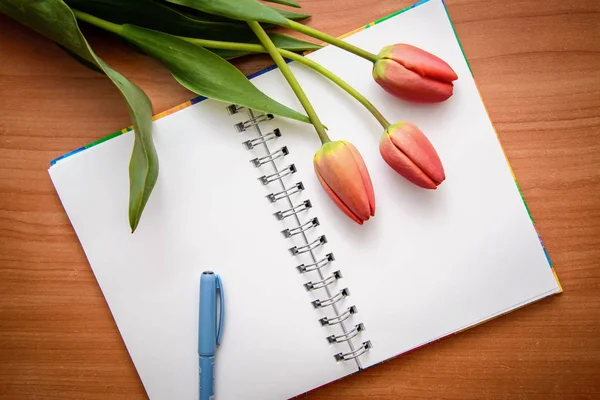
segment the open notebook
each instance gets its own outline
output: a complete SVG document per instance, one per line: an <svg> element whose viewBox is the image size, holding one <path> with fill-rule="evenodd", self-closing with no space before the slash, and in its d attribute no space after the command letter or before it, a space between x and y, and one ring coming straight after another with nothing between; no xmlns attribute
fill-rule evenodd
<svg viewBox="0 0 600 400"><path fill-rule="evenodd" d="M345 139L356 145L369 167L376 195L377 215L361 227L342 214L321 188L313 171L312 158L320 143L311 126L279 118L271 119L212 100L195 101L155 121L155 140L161 163L160 176L135 235L128 227L128 165L134 137L130 131L55 161L49 173L82 245L147 392L151 399L193 399L197 397L197 333L199 277L203 270L215 270L223 279L227 312L223 336L216 363L216 394L219 399L279 399L292 397L534 301L561 291L505 158L441 0L429 0L350 36L347 40L376 54L384 45L402 42L413 44L442 57L458 74L454 96L442 104L414 105L392 98L371 79L371 63L331 46L308 55L342 77L373 101L390 121L410 120L427 134L442 159L448 179L434 192L410 184L386 166L377 149L382 128L361 106L329 82L300 65L290 64L334 139ZM296 109L302 109L278 70L272 70L252 79L261 90ZM250 160L277 153L284 145L290 153L258 166Z"/></svg>

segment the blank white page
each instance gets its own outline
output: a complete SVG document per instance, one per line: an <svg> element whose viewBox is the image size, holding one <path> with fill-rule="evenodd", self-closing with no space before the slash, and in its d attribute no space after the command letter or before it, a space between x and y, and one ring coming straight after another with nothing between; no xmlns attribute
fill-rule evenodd
<svg viewBox="0 0 600 400"><path fill-rule="evenodd" d="M150 399L196 399L198 391L198 365L197 342L199 279L203 270L211 270L221 275L224 286L226 313L222 345L217 351L216 374L216 394L219 399L274 399L289 398L356 371L356 363L336 363L334 353L348 350L347 345L329 345L325 336L341 333L338 327L324 328L316 321L326 314L313 309L303 285L306 281L295 269L297 262L286 249L292 245L279 233L281 226L272 215L275 210L265 197L266 190L257 179L260 173L248 160L256 156L240 144L252 135L236 133L232 124L243 119L243 115L229 116L223 103L205 101L154 122L154 136L160 159L160 177L135 234L130 233L127 215L128 193L128 165L133 142L133 132L128 133L62 160L50 169L51 177L90 263Z"/></svg>
<svg viewBox="0 0 600 400"><path fill-rule="evenodd" d="M344 276L333 288L349 287L351 295L339 304L343 307L355 304L359 312L348 321L352 324L363 322L366 329L354 341L356 345L369 339L374 347L361 359L363 366L369 366L560 290L523 202L441 1L432 0L349 37L348 41L375 53L388 44L404 42L420 47L446 60L458 74L454 94L448 101L438 104L411 104L388 95L371 78L371 63L331 46L308 56L333 71L370 99L391 122L407 120L417 125L429 138L440 155L447 178L436 191L416 187L395 173L381 158L378 148L382 128L368 112L346 94L305 67L292 63L292 67L329 131L332 140L343 139L352 142L363 155L372 177L376 200L376 216L360 227L340 212L320 187L313 171L312 158L319 145L316 133L297 123L279 120L271 123L281 128L285 142L306 186L306 196L310 197L336 260L330 270L339 268ZM293 104L293 96L280 76L269 73L254 80L255 84L273 96Z"/></svg>

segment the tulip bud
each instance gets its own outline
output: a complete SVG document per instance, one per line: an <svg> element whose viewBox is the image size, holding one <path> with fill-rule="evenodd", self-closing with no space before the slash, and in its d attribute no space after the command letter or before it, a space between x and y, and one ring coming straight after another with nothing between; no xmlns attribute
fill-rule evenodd
<svg viewBox="0 0 600 400"><path fill-rule="evenodd" d="M353 220L361 225L375 213L375 202L373 186L366 166L362 157L355 147L351 143L344 141L326 142L316 153L314 157L314 165L317 176L321 184L329 196L342 211Z"/></svg>
<svg viewBox="0 0 600 400"><path fill-rule="evenodd" d="M432 144L422 132L415 126L406 122L399 122L388 127L381 138L380 145L380 152L386 163L402 176L413 183L423 188L434 189L444 181L445 177L444 170L438 155Z"/></svg>
<svg viewBox="0 0 600 400"><path fill-rule="evenodd" d="M453 90L453 81L458 78L453 69L443 60L417 47L405 44L396 44L383 48L378 55L379 60L375 62L372 73L375 80L379 85L391 94L403 100L428 103L442 102L452 96Z"/></svg>

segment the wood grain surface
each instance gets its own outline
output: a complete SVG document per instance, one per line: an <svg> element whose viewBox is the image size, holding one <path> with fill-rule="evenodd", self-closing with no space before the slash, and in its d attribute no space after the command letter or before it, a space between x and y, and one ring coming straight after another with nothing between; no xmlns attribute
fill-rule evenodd
<svg viewBox="0 0 600 400"><path fill-rule="evenodd" d="M306 399L396 399L405 398L468 399L600 399L600 0L547 0L543 1L447 0L447 5L482 94L535 221L564 288L564 293L301 396ZM107 79L77 64L50 41L0 15L0 399L145 399L146 395L81 248L47 174L49 160L131 124L120 95ZM152 99L156 113L195 97L176 83L165 69L156 62L91 29L85 29L96 52L110 64L141 86ZM314 15L309 24L336 36L411 4L409 0L300 0L305 11ZM248 74L269 64L266 58L250 58L239 65Z"/></svg>

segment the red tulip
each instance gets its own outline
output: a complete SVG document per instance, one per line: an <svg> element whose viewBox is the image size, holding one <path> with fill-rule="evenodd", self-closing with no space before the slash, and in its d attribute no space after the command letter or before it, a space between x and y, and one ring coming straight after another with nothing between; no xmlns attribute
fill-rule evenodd
<svg viewBox="0 0 600 400"><path fill-rule="evenodd" d="M453 81L458 78L453 69L443 60L417 47L405 44L396 44L383 48L378 55L379 59L375 62L372 73L376 82L387 91L397 97L408 101L429 103L442 102L453 95Z"/></svg>
<svg viewBox="0 0 600 400"><path fill-rule="evenodd" d="M392 125L385 130L380 142L380 152L386 163L402 176L413 183L423 188L434 189L444 181L445 175L443 167L439 157L433 146L424 134L415 126L406 122L401 122Z"/></svg>
<svg viewBox="0 0 600 400"><path fill-rule="evenodd" d="M314 157L314 165L317 176L321 184L329 196L344 213L357 223L361 224L375 214L375 202L373 186L366 166L362 157L355 147L351 143L344 141L332 141L324 144L317 152Z"/></svg>

